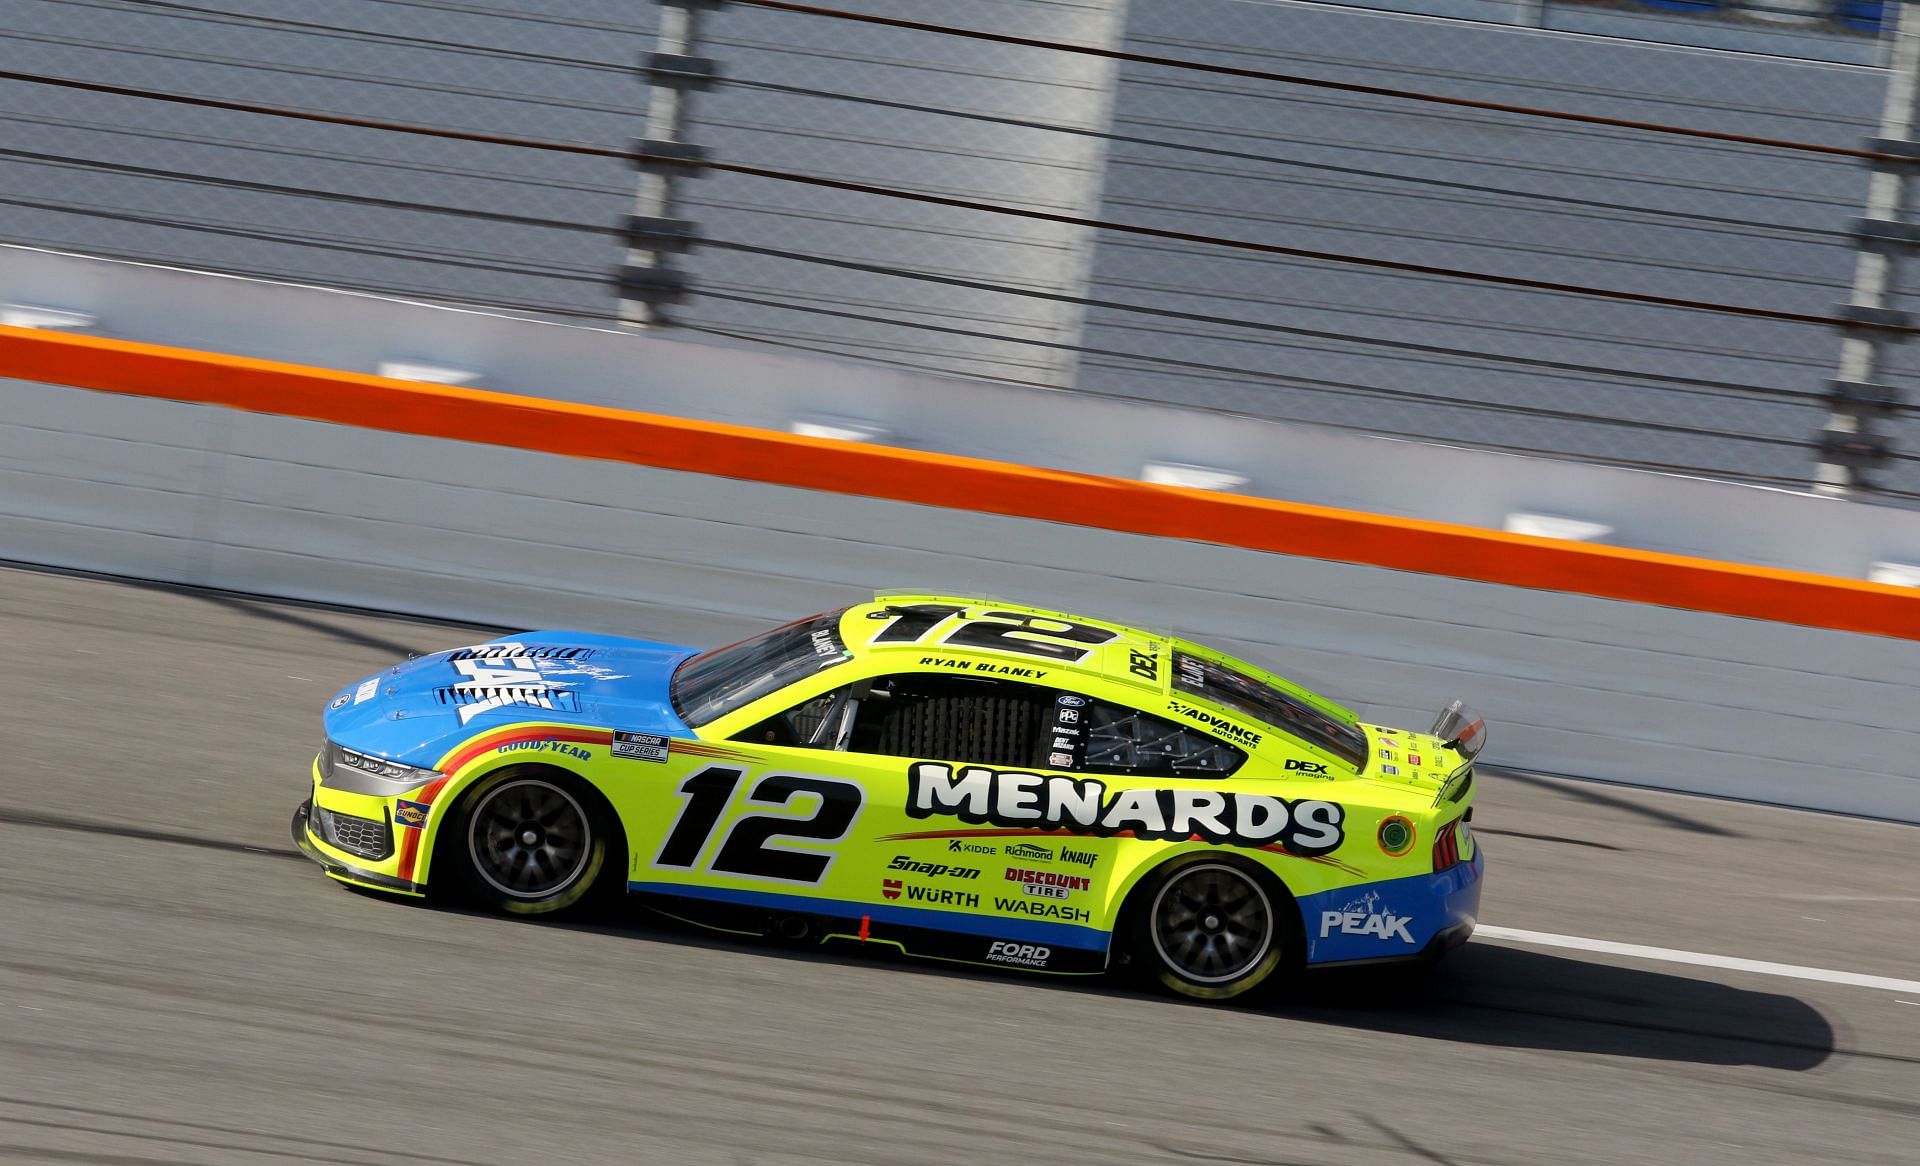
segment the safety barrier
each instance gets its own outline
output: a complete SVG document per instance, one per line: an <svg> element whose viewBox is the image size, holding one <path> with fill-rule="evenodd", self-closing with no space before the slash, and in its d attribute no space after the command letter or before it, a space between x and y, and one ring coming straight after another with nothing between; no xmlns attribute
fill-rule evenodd
<svg viewBox="0 0 1920 1166"><path fill-rule="evenodd" d="M636 464L801 488L1202 542L1268 552L1904 639L1920 639L1920 590L1625 548L1585 545L1461 526L1023 466L982 459L867 445L473 389L427 384L141 343L0 327L0 377L219 406L365 428Z"/></svg>

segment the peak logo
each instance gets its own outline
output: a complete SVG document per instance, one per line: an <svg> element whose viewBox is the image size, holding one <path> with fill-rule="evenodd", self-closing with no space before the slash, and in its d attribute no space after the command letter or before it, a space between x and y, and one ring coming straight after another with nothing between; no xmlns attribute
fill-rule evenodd
<svg viewBox="0 0 1920 1166"><path fill-rule="evenodd" d="M1344 806L1317 798L1292 801L1271 795L1198 789L1129 788L1109 791L1102 780L995 770L984 766L955 767L940 762L920 762L910 766L907 814L915 819L946 815L970 823L1012 828L1055 829L1106 837L1125 832L1142 839L1184 841L1197 835L1206 841L1250 847L1278 844L1291 854L1307 857L1329 854L1343 844ZM1008 857L1036 859L1018 843L1003 848ZM1045 848L1032 847L1050 861L1054 855Z"/></svg>
<svg viewBox="0 0 1920 1166"><path fill-rule="evenodd" d="M1217 734L1250 748L1258 748L1263 738L1260 734L1247 729L1223 717L1208 712L1175 699L1170 704L1175 713L1202 724Z"/></svg>
<svg viewBox="0 0 1920 1166"><path fill-rule="evenodd" d="M1413 917L1394 914L1390 908L1381 908L1378 892L1370 892L1363 897L1350 902L1338 911L1322 911L1320 919L1320 938L1326 938L1336 932L1343 935L1366 936L1384 940L1398 939L1409 946L1415 942L1407 927Z"/></svg>

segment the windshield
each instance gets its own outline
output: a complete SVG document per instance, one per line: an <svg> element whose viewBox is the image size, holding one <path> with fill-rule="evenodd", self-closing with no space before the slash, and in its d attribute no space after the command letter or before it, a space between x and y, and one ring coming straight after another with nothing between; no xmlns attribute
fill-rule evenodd
<svg viewBox="0 0 1920 1166"><path fill-rule="evenodd" d="M1261 723L1305 741L1343 759L1357 769L1363 769L1367 756L1367 739L1355 722L1328 713L1282 690L1218 662L1206 660L1177 651L1173 654L1174 666L1173 688L1182 692L1205 698Z"/></svg>
<svg viewBox="0 0 1920 1166"><path fill-rule="evenodd" d="M836 629L844 609L792 622L746 640L690 658L677 669L670 684L670 699L681 718L690 726L699 727L816 672L852 659Z"/></svg>

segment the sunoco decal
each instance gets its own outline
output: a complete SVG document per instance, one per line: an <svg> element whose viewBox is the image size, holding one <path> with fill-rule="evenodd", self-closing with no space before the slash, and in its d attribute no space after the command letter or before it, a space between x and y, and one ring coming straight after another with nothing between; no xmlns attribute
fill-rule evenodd
<svg viewBox="0 0 1920 1166"><path fill-rule="evenodd" d="M907 812L912 817L952 816L968 823L987 823L1004 827L1052 828L1101 836L1129 832L1142 839L1185 840L1196 835L1211 842L1259 848L1277 842L1288 852L1305 857L1327 854L1343 844L1344 807L1324 800L1290 801L1276 796L1207 790L1133 788L1109 792L1101 780L994 770L983 766L954 767L945 763L921 762L910 767Z"/></svg>

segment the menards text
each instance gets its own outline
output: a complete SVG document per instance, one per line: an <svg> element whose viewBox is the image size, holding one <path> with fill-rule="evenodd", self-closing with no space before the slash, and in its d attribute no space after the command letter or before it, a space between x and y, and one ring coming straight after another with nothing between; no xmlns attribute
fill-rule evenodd
<svg viewBox="0 0 1920 1166"><path fill-rule="evenodd" d="M1321 799L1292 801L1269 795L1199 789L1126 788L1109 792L1102 781L996 770L981 766L954 767L945 763L919 762L910 767L907 811L911 817L951 816L970 823L987 823L1004 827L1051 828L1104 836L1127 832L1144 839L1185 840L1197 835L1208 841L1250 847L1279 843L1287 852L1303 856L1323 855L1337 849L1343 842L1344 807Z"/></svg>

